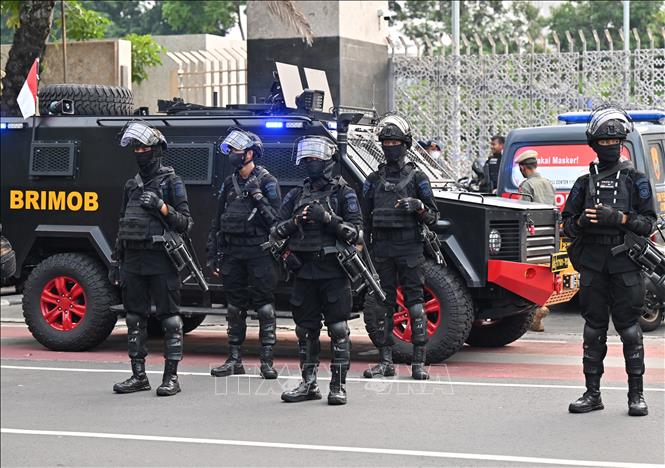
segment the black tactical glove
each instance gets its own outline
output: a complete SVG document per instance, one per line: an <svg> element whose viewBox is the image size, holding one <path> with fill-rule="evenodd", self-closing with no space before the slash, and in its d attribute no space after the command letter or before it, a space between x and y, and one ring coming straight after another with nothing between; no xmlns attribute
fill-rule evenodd
<svg viewBox="0 0 665 468"><path fill-rule="evenodd" d="M152 211L160 211L164 204L164 201L158 197L156 193L149 191L144 191L140 198L141 207L147 210Z"/></svg>
<svg viewBox="0 0 665 468"><path fill-rule="evenodd" d="M621 225L622 223L624 213L614 208L607 206L599 205L595 206L596 211L596 215L598 220L598 224L602 225L617 226Z"/></svg>
<svg viewBox="0 0 665 468"><path fill-rule="evenodd" d="M206 264L210 269L213 275L215 276L219 276L220 271L223 260L223 254L219 253L214 256L214 257L209 259Z"/></svg>
<svg viewBox="0 0 665 468"><path fill-rule="evenodd" d="M303 220L306 222L310 222L324 224L328 224L331 222L332 218L331 214L327 212L321 204L317 203L313 203L306 207L303 213Z"/></svg>
<svg viewBox="0 0 665 468"><path fill-rule="evenodd" d="M413 213L422 211L424 209L424 205L422 201L416 198L410 197L399 199L397 203L396 208L400 208L404 210L409 213Z"/></svg>
<svg viewBox="0 0 665 468"><path fill-rule="evenodd" d="M115 286L119 286L120 284L120 264L116 263L109 268L108 277L109 282L113 285Z"/></svg>
<svg viewBox="0 0 665 468"><path fill-rule="evenodd" d="M251 176L246 182L244 188L250 196L256 200L263 198L263 194L258 180L255 176Z"/></svg>
<svg viewBox="0 0 665 468"><path fill-rule="evenodd" d="M589 226L593 224L591 221L592 218L588 217L588 216L585 210L579 217L577 223L580 227L585 227Z"/></svg>

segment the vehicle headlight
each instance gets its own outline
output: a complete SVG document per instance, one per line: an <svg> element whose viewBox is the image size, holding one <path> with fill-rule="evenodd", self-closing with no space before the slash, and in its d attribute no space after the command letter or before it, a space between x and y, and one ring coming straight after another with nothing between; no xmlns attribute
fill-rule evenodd
<svg viewBox="0 0 665 468"><path fill-rule="evenodd" d="M501 235L498 230L492 229L489 234L489 250L490 254L495 255L499 253L501 249L502 244L502 240Z"/></svg>

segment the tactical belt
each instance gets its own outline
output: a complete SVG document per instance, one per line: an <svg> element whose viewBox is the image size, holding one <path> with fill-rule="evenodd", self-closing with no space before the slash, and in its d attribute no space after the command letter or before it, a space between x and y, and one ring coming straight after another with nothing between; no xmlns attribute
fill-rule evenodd
<svg viewBox="0 0 665 468"><path fill-rule="evenodd" d="M405 241L410 240L423 240L420 232L415 231L407 229L408 230L393 229L395 230L380 230L378 229L372 232L372 236L373 240Z"/></svg>
<svg viewBox="0 0 665 468"><path fill-rule="evenodd" d="M225 242L230 245L243 246L256 246L262 244L267 241L268 235L267 234L259 236L252 236L230 235L225 235L224 238Z"/></svg>
<svg viewBox="0 0 665 468"><path fill-rule="evenodd" d="M624 235L614 235L616 236L608 235L589 235L585 234L582 238L582 242L585 244L608 245L618 245L624 242Z"/></svg>
<svg viewBox="0 0 665 468"><path fill-rule="evenodd" d="M125 240L124 243L125 248L131 250L163 250L163 246L155 243L151 240L135 241L137 240Z"/></svg>

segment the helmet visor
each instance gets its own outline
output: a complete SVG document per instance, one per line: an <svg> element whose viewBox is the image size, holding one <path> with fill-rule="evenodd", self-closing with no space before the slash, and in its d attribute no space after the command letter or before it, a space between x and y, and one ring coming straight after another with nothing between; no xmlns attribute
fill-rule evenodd
<svg viewBox="0 0 665 468"><path fill-rule="evenodd" d="M595 111L587 127L587 133L594 136L600 129L602 125L612 120L620 122L623 126L623 133L630 133L633 129L632 123L627 115L623 112L617 109L611 108Z"/></svg>
<svg viewBox="0 0 665 468"><path fill-rule="evenodd" d="M123 147L130 146L154 146L160 144L165 140L160 131L140 122L132 122L128 124L119 144Z"/></svg>
<svg viewBox="0 0 665 468"><path fill-rule="evenodd" d="M239 151L243 151L253 146L254 142L252 138L246 133L242 131L238 130L232 130L226 137L220 145L220 149L222 153L228 155L233 150Z"/></svg>
<svg viewBox="0 0 665 468"><path fill-rule="evenodd" d="M314 158L326 161L331 160L336 150L336 145L329 139L322 137L304 137L296 141L294 151L295 165L299 165L304 158Z"/></svg>
<svg viewBox="0 0 665 468"><path fill-rule="evenodd" d="M384 128L389 125L393 125L399 129L404 136L411 133L410 125L404 118L398 115L394 114L390 114L380 119L375 128L375 132L378 136Z"/></svg>

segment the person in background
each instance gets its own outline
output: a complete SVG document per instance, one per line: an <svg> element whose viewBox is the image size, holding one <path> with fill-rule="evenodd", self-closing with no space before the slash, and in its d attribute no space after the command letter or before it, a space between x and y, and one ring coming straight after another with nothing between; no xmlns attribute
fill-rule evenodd
<svg viewBox="0 0 665 468"><path fill-rule="evenodd" d="M502 155L505 142L505 137L498 135L493 135L490 142L491 155L487 160L484 166L484 173L485 175L483 183L481 185L481 192L488 193L496 193L498 185L498 178Z"/></svg>
<svg viewBox="0 0 665 468"><path fill-rule="evenodd" d="M520 197L527 201L555 206L555 189L549 180L545 178L537 171L538 163L538 153L534 150L526 150L517 158L516 162L522 175L526 179L519 185L519 192L525 196ZM541 307L536 310L531 327L531 331L540 332L544 332L543 318L550 314L548 307Z"/></svg>

